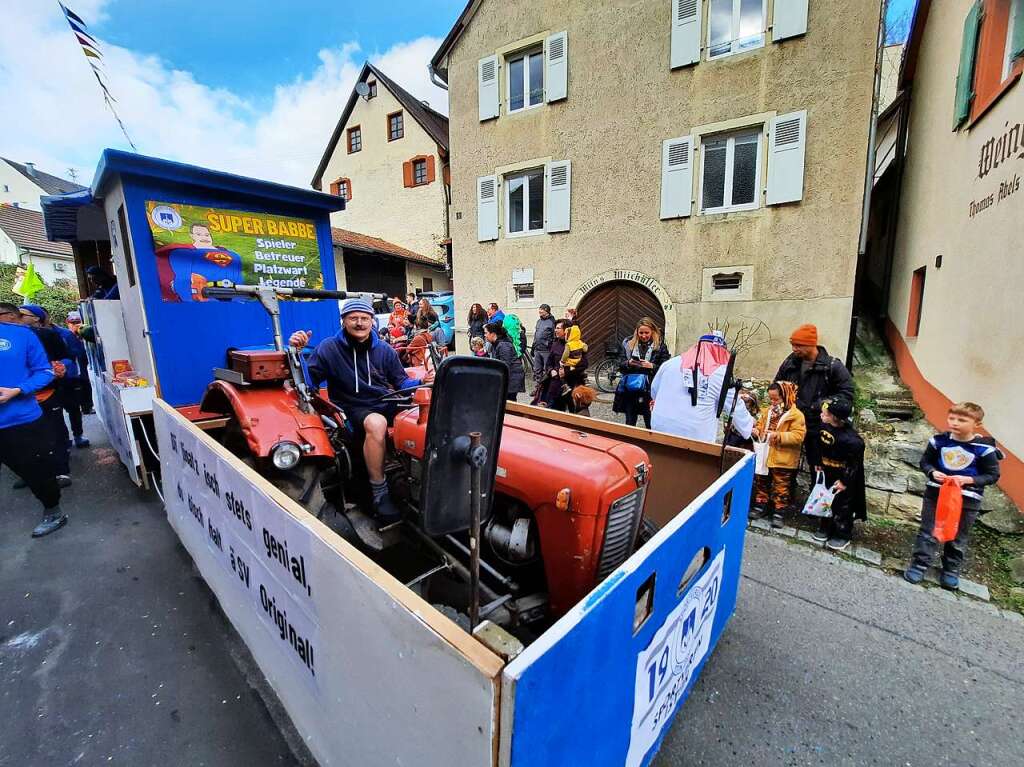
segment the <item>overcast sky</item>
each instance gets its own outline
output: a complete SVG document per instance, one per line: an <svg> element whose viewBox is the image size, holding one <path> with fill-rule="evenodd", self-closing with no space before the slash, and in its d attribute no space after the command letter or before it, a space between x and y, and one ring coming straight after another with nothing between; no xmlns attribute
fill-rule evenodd
<svg viewBox="0 0 1024 767"><path fill-rule="evenodd" d="M103 52L108 85L117 101L117 109L140 152L307 187L363 61L369 59L415 95L447 114L447 93L428 82L427 63L463 7L463 0L394 0L388 4L314 0L259 2L244 0L69 0L68 6L84 19ZM3 0L3 22L0 26L0 102L6 109L0 121L0 156L22 162L31 161L44 170L64 177L74 168L79 182L88 185L103 147L130 149L104 104L93 74L55 0ZM892 37L904 36L913 0L891 0L889 15L894 21Z"/></svg>

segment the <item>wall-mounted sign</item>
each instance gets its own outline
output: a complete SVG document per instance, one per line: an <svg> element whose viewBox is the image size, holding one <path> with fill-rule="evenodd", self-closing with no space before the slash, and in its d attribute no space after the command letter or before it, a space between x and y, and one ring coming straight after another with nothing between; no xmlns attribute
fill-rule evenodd
<svg viewBox="0 0 1024 767"><path fill-rule="evenodd" d="M290 287L323 288L323 279L315 222L307 219L155 201L146 201L147 216L154 242L162 299L171 302L205 301L201 289L222 282Z"/></svg>

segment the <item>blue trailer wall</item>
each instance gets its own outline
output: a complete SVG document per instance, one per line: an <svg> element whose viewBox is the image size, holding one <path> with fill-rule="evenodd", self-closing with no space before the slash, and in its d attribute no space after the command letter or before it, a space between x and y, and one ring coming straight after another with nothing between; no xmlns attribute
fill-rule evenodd
<svg viewBox="0 0 1024 767"><path fill-rule="evenodd" d="M651 540L506 668L503 685L514 684L510 753L510 767L641 767L649 764L718 641L735 607L754 464L751 456L746 456L681 512ZM649 614L636 631L637 617L643 618L645 599L638 609L638 595L653 596ZM723 522L724 508L731 511ZM688 567L703 562L698 570Z"/></svg>
<svg viewBox="0 0 1024 767"><path fill-rule="evenodd" d="M273 196L278 185L266 184L267 193L230 192L202 185L201 174L196 184L121 172L126 210L134 247L134 260L148 325L161 396L175 407L199 404L206 387L212 379L212 368L224 366L227 347L241 348L273 344L271 319L256 301L166 302L162 301L154 245L146 210L146 201L160 201L305 218L315 221L325 289L336 289L336 281L328 210L323 207L311 207ZM310 302L282 301L281 318L285 336L297 329L314 330L314 339L323 339L339 330L338 302L329 300ZM247 187L259 189L258 184L250 181ZM127 286L121 285L123 295Z"/></svg>

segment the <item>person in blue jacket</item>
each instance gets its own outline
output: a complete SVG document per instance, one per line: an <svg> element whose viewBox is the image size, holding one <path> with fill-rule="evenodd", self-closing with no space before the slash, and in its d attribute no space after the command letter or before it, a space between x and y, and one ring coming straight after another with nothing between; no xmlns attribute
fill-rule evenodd
<svg viewBox="0 0 1024 767"><path fill-rule="evenodd" d="M57 391L58 403L62 410L68 413L75 445L78 449L88 447L92 443L83 435L83 426L80 389L82 376L87 377L87 372L80 361L85 357L85 348L83 343L74 332L67 328L54 324L44 307L36 305L26 304L21 307L22 314L27 311L39 319L39 327L50 329L58 334L67 348L68 357L62 360L65 365L65 376L57 382ZM66 429L63 425L63 413L60 419L60 438L67 442Z"/></svg>
<svg viewBox="0 0 1024 767"><path fill-rule="evenodd" d="M389 524L401 518L401 513L390 497L384 474L385 441L388 426L392 424L397 411L394 403L383 403L379 400L393 391L417 386L432 381L434 373L429 370L423 379L409 378L395 350L375 333L375 314L370 302L358 298L347 300L342 309L342 328L337 334L319 343L310 358L308 369L314 387L326 382L329 399L343 409L350 425L363 437L363 453L371 486L376 514L382 524ZM309 343L313 332L299 330L290 335L289 344L301 350Z"/></svg>
<svg viewBox="0 0 1024 767"><path fill-rule="evenodd" d="M5 465L23 479L44 508L42 520L32 532L32 537L42 537L62 527L69 520L60 507L61 493L52 464L51 450L52 440L49 427L34 396L35 392L51 384L54 374L49 360L40 342L29 328L18 325L19 308L9 303L0 303L0 465Z"/></svg>

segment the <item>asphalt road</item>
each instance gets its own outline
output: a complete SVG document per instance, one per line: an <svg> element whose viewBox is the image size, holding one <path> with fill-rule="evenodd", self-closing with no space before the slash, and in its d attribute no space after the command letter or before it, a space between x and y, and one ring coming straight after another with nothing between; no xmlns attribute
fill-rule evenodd
<svg viewBox="0 0 1024 767"><path fill-rule="evenodd" d="M205 765L257 767L295 763L280 733L232 659L238 650L203 584L195 578L158 501L134 489L92 418L86 420L97 447L74 454L75 484L65 495L72 522L58 534L36 541L27 537L37 518L37 506L26 491L12 491L9 471L0 475L0 765ZM657 767L689 765L1024 765L1024 744L1015 726L1024 703L1024 622L1011 621L978 604L934 590L925 591L874 570L778 540L749 535L737 612L655 761Z"/></svg>

